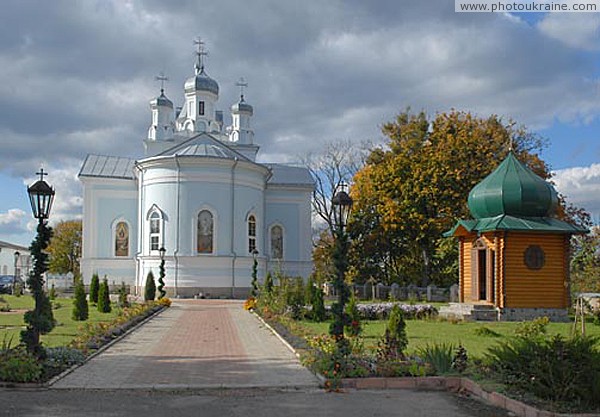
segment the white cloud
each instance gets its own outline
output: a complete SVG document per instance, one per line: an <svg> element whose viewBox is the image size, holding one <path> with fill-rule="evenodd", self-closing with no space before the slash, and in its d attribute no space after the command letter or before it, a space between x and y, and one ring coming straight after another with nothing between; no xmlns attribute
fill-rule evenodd
<svg viewBox="0 0 600 417"><path fill-rule="evenodd" d="M27 228L25 222L28 218L26 212L20 209L10 209L4 213L0 213L0 234L5 235L11 235L25 233L27 232Z"/></svg>
<svg viewBox="0 0 600 417"><path fill-rule="evenodd" d="M600 49L600 15L597 13L549 13L538 23L538 27L541 32L551 38L556 39L569 46L586 50L596 51Z"/></svg>
<svg viewBox="0 0 600 417"><path fill-rule="evenodd" d="M559 192L567 197L567 201L590 212L592 216L592 220L597 223L600 222L600 164L593 164L586 167L576 167L559 170L554 173L553 179Z"/></svg>

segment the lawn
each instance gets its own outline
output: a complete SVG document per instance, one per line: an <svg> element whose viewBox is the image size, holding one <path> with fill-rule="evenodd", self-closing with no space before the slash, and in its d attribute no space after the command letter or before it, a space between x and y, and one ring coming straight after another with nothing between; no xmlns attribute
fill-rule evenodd
<svg viewBox="0 0 600 417"><path fill-rule="evenodd" d="M435 343L450 343L456 346L461 342L471 357L482 357L487 348L497 343L513 336L518 323L512 322L461 322L457 323L433 319L431 320L406 320L406 330L409 341L408 353L415 352L419 347ZM364 344L365 348L373 350L377 348L377 343L385 328L386 321L362 321ZM299 321L295 323L300 327L302 332L311 335L317 335L327 333L329 328L329 322L318 323L306 321ZM572 323L549 323L547 330L548 335L558 333L565 336L571 335ZM587 322L586 329L586 334L600 337L600 325L595 325ZM482 328L486 328L499 335L494 337L492 332L478 330Z"/></svg>
<svg viewBox="0 0 600 417"><path fill-rule="evenodd" d="M73 303L71 298L58 298L53 302L54 308L53 313L57 324L51 333L42 336L42 341L47 347L63 346L69 343L78 333L78 329L86 323L93 323L110 321L116 317L118 313L118 309L113 305L113 309L111 313L101 313L96 310L95 306L90 305L90 318L85 322L79 322L71 320L72 309ZM8 343L12 338L12 345L18 344L21 330L25 328L22 313L0 313L0 346L4 341ZM2 299L10 305L11 309L33 309L33 297L26 295L19 297L7 295L2 295ZM6 304L0 302L0 306Z"/></svg>

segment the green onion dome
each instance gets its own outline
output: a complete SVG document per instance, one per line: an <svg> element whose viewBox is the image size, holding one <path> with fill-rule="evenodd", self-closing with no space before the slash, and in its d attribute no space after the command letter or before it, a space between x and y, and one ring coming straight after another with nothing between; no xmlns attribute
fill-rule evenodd
<svg viewBox="0 0 600 417"><path fill-rule="evenodd" d="M468 198L468 206L473 217L477 219L507 215L517 217L549 217L554 214L558 205L558 199L557 194L553 186L537 175L510 152L506 159L490 174L472 189Z"/></svg>

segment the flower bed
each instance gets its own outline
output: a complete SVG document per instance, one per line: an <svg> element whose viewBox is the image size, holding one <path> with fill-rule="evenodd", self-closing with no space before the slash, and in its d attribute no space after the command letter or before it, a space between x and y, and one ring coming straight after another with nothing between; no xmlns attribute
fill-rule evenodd
<svg viewBox="0 0 600 417"><path fill-rule="evenodd" d="M438 315L438 310L433 305L427 304L404 304L389 302L379 303L358 304L357 308L362 319L369 320L378 320L387 319L394 305L399 305L405 319L423 319L432 317Z"/></svg>

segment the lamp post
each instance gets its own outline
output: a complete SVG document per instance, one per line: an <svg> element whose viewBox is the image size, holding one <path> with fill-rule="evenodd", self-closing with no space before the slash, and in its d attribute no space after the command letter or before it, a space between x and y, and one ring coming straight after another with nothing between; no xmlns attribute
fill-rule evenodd
<svg viewBox="0 0 600 417"><path fill-rule="evenodd" d="M51 304L43 288L44 283L43 276L47 269L48 256L45 251L52 235L52 229L47 226L47 222L55 195L55 190L44 181L44 175L49 175L41 169L37 174L41 178L27 189L34 218L38 219L37 235L31 246L31 253L33 260L33 270L30 274L27 283L35 302L34 310L26 313L24 318L27 325L27 329L21 332L21 339L29 351L39 357L43 356L43 350L39 342L40 335L50 332L55 324Z"/></svg>
<svg viewBox="0 0 600 417"><path fill-rule="evenodd" d="M257 297L258 295L258 289L257 270L258 264L257 257L259 253L257 249L255 248L252 252L253 257L252 276L252 285L251 296L253 297Z"/></svg>
<svg viewBox="0 0 600 417"><path fill-rule="evenodd" d="M18 263L20 256L20 252L15 250L14 255L14 279L13 279L11 291L12 295L15 295L15 287L20 274L21 273L17 274L18 270Z"/></svg>
<svg viewBox="0 0 600 417"><path fill-rule="evenodd" d="M333 261L336 274L333 285L337 296L337 302L332 306L333 320L330 329L330 334L335 338L339 353L345 356L348 352L348 342L344 337L344 327L348 322L348 317L345 311L345 306L349 299L350 293L348 287L345 283L345 274L348 266L347 255L349 243L345 230L353 203L352 199L344 190L345 185L342 184L335 188L341 188L332 199L332 205L334 221L334 242Z"/></svg>
<svg viewBox="0 0 600 417"><path fill-rule="evenodd" d="M158 285L157 289L159 292L159 296L158 298L159 300L165 297L166 293L164 290L165 282L164 284L165 270L165 256L166 250L163 245L159 250L160 261L161 261L159 269L159 277L158 281L159 285Z"/></svg>

